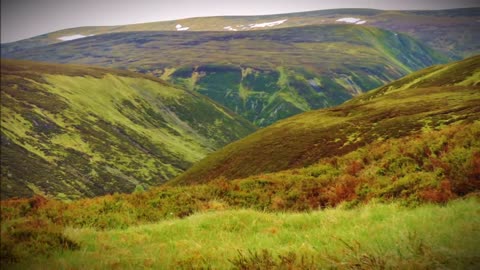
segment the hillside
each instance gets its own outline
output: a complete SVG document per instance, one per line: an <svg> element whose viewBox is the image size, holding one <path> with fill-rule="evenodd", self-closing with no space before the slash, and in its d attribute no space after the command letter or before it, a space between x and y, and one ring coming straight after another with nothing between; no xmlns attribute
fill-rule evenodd
<svg viewBox="0 0 480 270"><path fill-rule="evenodd" d="M25 49L37 47L95 35L110 33L148 31L225 31L229 32L248 31L294 27L310 25L339 24L359 24L377 27L383 29L405 33L417 39L431 47L443 52L453 59L472 56L480 52L480 41L476 36L480 14L480 8L467 8L465 9L408 11L392 11L368 9L338 9L258 16L240 16L206 17L190 18L178 20L127 25L109 26L97 26L66 29L8 44L2 44L2 57L9 53Z"/></svg>
<svg viewBox="0 0 480 270"><path fill-rule="evenodd" d="M285 269L286 265L301 269L334 268L347 265L363 266L368 269L409 268L417 264L427 269L439 266L456 269L474 268L479 262L476 256L479 218L478 214L480 182L480 121L469 123L458 123L424 131L410 136L373 143L342 156L322 159L309 167L253 176L232 181L221 180L199 185L173 186L165 185L145 191L137 191L132 194L117 194L66 202L46 199L39 196L28 199L0 200L1 219L0 262L2 266L24 269L34 265L39 267L104 268L186 268L253 269L260 264L270 265L270 269Z"/></svg>
<svg viewBox="0 0 480 270"><path fill-rule="evenodd" d="M156 78L130 72L83 66L48 64L2 59L1 68L1 179L1 198L15 197L26 197L38 194L61 199L96 196L116 192L132 192L136 186L146 187L162 183L177 175L210 152L255 130L249 122L203 96L176 88Z"/></svg>
<svg viewBox="0 0 480 270"><path fill-rule="evenodd" d="M305 111L337 105L365 91L378 87L419 69L446 61L445 57L407 35L358 25L321 25L258 31L236 32L130 32L99 35L8 54L11 58L63 63L91 64L132 70L153 75L169 81L180 87L204 94L259 126L267 126L279 120Z"/></svg>
<svg viewBox="0 0 480 270"><path fill-rule="evenodd" d="M312 164L321 159L345 154L369 143L415 134L423 130L433 129L459 122L467 123L480 119L480 55L458 62L429 68L412 74L402 79L377 89L334 108L308 112L286 119L266 128L260 130L241 140L235 142L208 156L171 182L173 184L189 184L207 182L220 177L228 179L240 178L258 174L302 167Z"/></svg>
<svg viewBox="0 0 480 270"><path fill-rule="evenodd" d="M248 157L252 163L245 165L234 160L223 160L228 170L239 164L249 173L264 160L276 164L276 157L285 162L288 152L298 153L297 148L315 150L323 145L306 145L309 138L321 133L326 140L338 136L334 143L343 143L333 156L318 154L309 166L253 175L240 179L219 178L202 184L178 185L178 179L171 184L153 187L146 191L139 189L130 194L115 194L82 199L69 202L36 196L32 198L0 200L0 263L2 268L23 269L38 267L101 269L105 268L228 269L254 269L260 265L268 269L291 269L346 268L385 269L478 268L478 213L480 182L479 56L456 63L428 68L366 94L335 108L301 114L254 133L249 137L265 139L274 147L266 148L257 140L252 151L241 140L209 156L214 157L240 142L240 156L247 150L254 153ZM276 126L284 127L290 122L283 138ZM198 177L210 176L194 170ZM285 143L290 149L278 152Z"/></svg>

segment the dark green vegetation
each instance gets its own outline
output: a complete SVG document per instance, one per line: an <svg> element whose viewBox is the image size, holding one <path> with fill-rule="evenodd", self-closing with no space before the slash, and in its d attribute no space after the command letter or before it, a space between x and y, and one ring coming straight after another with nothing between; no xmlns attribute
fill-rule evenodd
<svg viewBox="0 0 480 270"><path fill-rule="evenodd" d="M145 188L162 183L184 171L193 163L212 151L232 141L251 133L255 128L247 121L201 95L176 88L156 78L126 71L118 71L101 68L2 60L1 71L1 197L6 198L15 196L26 197L36 194L63 199L95 196L116 192L132 192L136 186Z"/></svg>
<svg viewBox="0 0 480 270"><path fill-rule="evenodd" d="M417 133L426 129L433 129L458 122L468 123L480 119L480 55L462 61L446 65L432 67L412 74L402 79L377 89L334 108L304 113L279 122L225 147L197 163L186 172L175 179L172 183L182 184L203 183L221 177L232 179L270 172L302 167L315 163L321 158L332 157L345 154L370 143Z"/></svg>
<svg viewBox="0 0 480 270"><path fill-rule="evenodd" d="M160 77L184 88L204 94L260 126L266 126L280 119L309 110L337 105L367 90L373 89L416 70L446 61L445 57L406 35L370 27L346 25L323 25L260 31L238 32L136 32L105 34L8 54L7 57L51 62L92 64L132 70Z"/></svg>

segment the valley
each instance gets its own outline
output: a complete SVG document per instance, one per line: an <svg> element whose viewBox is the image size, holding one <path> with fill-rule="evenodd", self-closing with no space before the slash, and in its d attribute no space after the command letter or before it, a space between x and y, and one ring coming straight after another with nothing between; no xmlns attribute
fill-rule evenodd
<svg viewBox="0 0 480 270"><path fill-rule="evenodd" d="M352 99L342 105L329 109L312 111L294 116L263 129L245 138L235 142L201 160L174 181L180 183L204 182L221 176L227 179L233 179L257 174L307 166L323 158L341 155L373 142L415 134L425 129L433 129L458 122L470 122L479 120L480 90L479 80L480 70L480 57L476 56L456 63L432 67L409 75L399 80Z"/></svg>
<svg viewBox="0 0 480 270"><path fill-rule="evenodd" d="M309 110L334 106L362 93L399 78L413 71L432 65L446 62L448 58L440 53L406 35L370 27L346 25L326 25L244 32L130 32L99 35L8 54L10 58L63 63L98 65L149 74L169 81L179 87L205 95L259 126L267 126L278 120Z"/></svg>
<svg viewBox="0 0 480 270"><path fill-rule="evenodd" d="M1 123L2 127L2 171L1 192L2 198L18 196L26 197L36 194L63 199L90 197L117 192L132 192L137 186L145 188L162 183L177 175L210 152L230 142L254 131L255 127L243 119L205 97L172 86L156 78L130 72L93 67L44 64L20 61L2 61Z"/></svg>

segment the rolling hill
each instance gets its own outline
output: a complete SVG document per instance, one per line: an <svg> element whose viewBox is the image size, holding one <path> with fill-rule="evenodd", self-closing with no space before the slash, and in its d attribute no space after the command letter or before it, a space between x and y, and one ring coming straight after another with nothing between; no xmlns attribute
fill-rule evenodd
<svg viewBox="0 0 480 270"><path fill-rule="evenodd" d="M0 249L1 265L19 270L34 267L109 268L184 268L255 269L260 265L269 265L269 269L284 269L286 265L295 269L337 268L341 266L364 267L368 269L424 267L471 268L479 264L476 254L478 240L480 173L480 120L457 122L400 138L393 138L369 144L343 156L322 159L308 167L252 176L231 181L222 179L204 184L177 186L166 185L130 194L115 194L67 202L36 197L0 201L1 226Z"/></svg>
<svg viewBox="0 0 480 270"><path fill-rule="evenodd" d="M177 88L156 78L130 72L94 67L37 63L2 59L1 66L1 179L1 198L16 197L27 197L37 193L61 199L89 197L116 192L132 192L136 186L146 187L162 183L184 171L193 163L204 157L208 153L244 136L256 129L249 122L203 96Z"/></svg>
<svg viewBox="0 0 480 270"><path fill-rule="evenodd" d="M441 51L453 58L461 58L475 55L480 52L480 40L476 36L480 14L480 8L466 8L464 9L404 11L395 11L368 9L338 9L258 16L229 16L189 18L178 20L126 25L81 27L61 30L21 41L8 44L2 44L2 58L6 54L25 49L58 43L93 35L100 35L108 33L148 31L226 31L230 32L263 30L312 25L337 24L358 24L367 25L408 34L431 47Z"/></svg>
<svg viewBox="0 0 480 270"><path fill-rule="evenodd" d="M417 134L424 130L434 129L455 123L469 123L480 119L480 55L459 62L427 68L353 99L342 105L333 108L308 112L286 119L256 132L245 138L233 143L206 157L184 173L170 182L172 184L185 184L204 183L221 177L228 180L311 165L321 159L343 155L370 143Z"/></svg>
<svg viewBox="0 0 480 270"><path fill-rule="evenodd" d="M306 111L337 105L367 90L373 89L416 70L446 61L446 57L406 35L361 25L319 25L258 31L226 32L129 32L98 35L7 54L10 58L63 63L91 64L131 70L156 76L169 81L180 87L203 94L220 103L259 126L267 126L278 120Z"/></svg>

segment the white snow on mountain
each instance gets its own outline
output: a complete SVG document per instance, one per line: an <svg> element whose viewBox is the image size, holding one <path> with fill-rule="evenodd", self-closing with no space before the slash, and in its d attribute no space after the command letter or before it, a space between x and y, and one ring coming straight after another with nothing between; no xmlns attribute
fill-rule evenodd
<svg viewBox="0 0 480 270"><path fill-rule="evenodd" d="M358 25L363 24L367 22L364 20L361 21L355 23Z"/></svg>
<svg viewBox="0 0 480 270"><path fill-rule="evenodd" d="M223 28L226 30L233 31L239 31L231 26L227 26Z"/></svg>
<svg viewBox="0 0 480 270"><path fill-rule="evenodd" d="M223 27L223 29L231 31L245 30L249 30L255 28L260 28L271 27L279 25L287 21L287 19L282 20L270 22L258 23L253 23L246 26L247 25L236 25L235 27L229 26L227 26Z"/></svg>
<svg viewBox="0 0 480 270"><path fill-rule="evenodd" d="M189 29L189 27L184 27L180 24L177 24L176 26L176 30L179 31L185 31Z"/></svg>
<svg viewBox="0 0 480 270"><path fill-rule="evenodd" d="M269 22L254 24L249 24L249 27L252 28L259 28L270 27L274 26L279 25L287 21L287 19L282 20L277 21Z"/></svg>
<svg viewBox="0 0 480 270"><path fill-rule="evenodd" d="M356 23L360 21L361 21L361 19L349 17L345 17L347 18L342 18L335 20L338 22L354 23Z"/></svg>
<svg viewBox="0 0 480 270"><path fill-rule="evenodd" d="M82 38L92 36L94 35L87 35L87 36L80 34L74 34L76 35L64 36L57 38L58 39L64 41L68 41Z"/></svg>

